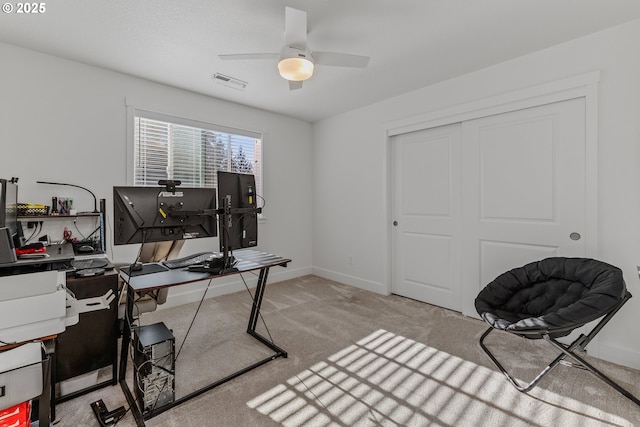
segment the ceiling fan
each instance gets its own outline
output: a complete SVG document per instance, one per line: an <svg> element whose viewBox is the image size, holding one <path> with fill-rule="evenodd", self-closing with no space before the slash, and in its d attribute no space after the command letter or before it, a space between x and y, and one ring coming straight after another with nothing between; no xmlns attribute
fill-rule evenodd
<svg viewBox="0 0 640 427"><path fill-rule="evenodd" d="M365 68L368 64L370 57L333 52L311 51L307 45L307 12L285 7L285 44L279 53L231 54L223 54L218 56L224 60L271 59L278 59L278 69L281 76L288 81L291 90L302 88L302 82L312 76L315 65L322 65Z"/></svg>

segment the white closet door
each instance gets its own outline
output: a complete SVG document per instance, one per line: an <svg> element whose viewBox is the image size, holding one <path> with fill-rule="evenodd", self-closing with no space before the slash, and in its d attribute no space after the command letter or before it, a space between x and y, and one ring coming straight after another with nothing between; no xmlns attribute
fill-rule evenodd
<svg viewBox="0 0 640 427"><path fill-rule="evenodd" d="M458 228L460 223L460 136L461 128L459 124L405 134L393 138L393 213L394 224L392 236L392 246L393 292L398 294L458 311L461 311L460 288L460 257Z"/></svg>
<svg viewBox="0 0 640 427"><path fill-rule="evenodd" d="M462 227L463 314L477 316L473 302L481 288L503 272L531 261L553 256L586 256L585 234L586 229L585 110L584 98L570 100L464 122L462 128L463 139L461 163L462 169Z"/></svg>
<svg viewBox="0 0 640 427"><path fill-rule="evenodd" d="M474 301L479 291L499 274L528 262L551 256L586 256L586 177L585 98L573 99L396 136L393 140L393 197L392 218L398 224L392 228L392 291L397 294L476 316Z"/></svg>

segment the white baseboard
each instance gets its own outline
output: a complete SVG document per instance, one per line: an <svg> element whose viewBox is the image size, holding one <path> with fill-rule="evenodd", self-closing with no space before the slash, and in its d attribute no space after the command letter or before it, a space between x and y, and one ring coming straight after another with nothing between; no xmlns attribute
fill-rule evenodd
<svg viewBox="0 0 640 427"><path fill-rule="evenodd" d="M201 299L206 286L209 284L206 280L192 284L170 288L166 303L158 306L158 310L169 308L197 301ZM210 298L226 294L246 290L245 285L240 276L234 275L214 280L206 294L206 298ZM311 266L292 269L288 267L284 268L270 268L267 285L273 283L307 275L312 274ZM243 276L249 288L254 288L257 284L257 276L251 273L244 273Z"/></svg>
<svg viewBox="0 0 640 427"><path fill-rule="evenodd" d="M636 351L626 348L618 347L614 345L598 342L598 352L597 357L604 360L624 366L636 369L640 369L640 353Z"/></svg>
<svg viewBox="0 0 640 427"><path fill-rule="evenodd" d="M312 274L316 275L320 277L356 287L362 289L385 295L390 295L386 285L380 283L367 280L358 277L347 275L330 270L314 267L312 269Z"/></svg>

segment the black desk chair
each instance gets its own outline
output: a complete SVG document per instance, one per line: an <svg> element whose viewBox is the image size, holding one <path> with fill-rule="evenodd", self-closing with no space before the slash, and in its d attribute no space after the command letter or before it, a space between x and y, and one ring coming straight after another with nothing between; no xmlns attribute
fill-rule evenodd
<svg viewBox="0 0 640 427"><path fill-rule="evenodd" d="M571 365L588 370L638 405L640 401L634 396L586 361L577 352L582 350L629 299L632 295L627 291L621 270L614 266L592 259L557 257L531 263L504 273L491 282L480 292L475 301L476 310L489 326L480 339L480 346L513 386L519 391L526 392L535 387L542 378L566 358L573 359ZM488 335L495 329L508 332L527 339L542 339L555 347L561 353L529 383L522 385L507 371L489 350L484 342ZM582 334L569 345L562 344L556 339L568 335L574 330L598 319L602 319L586 335Z"/></svg>

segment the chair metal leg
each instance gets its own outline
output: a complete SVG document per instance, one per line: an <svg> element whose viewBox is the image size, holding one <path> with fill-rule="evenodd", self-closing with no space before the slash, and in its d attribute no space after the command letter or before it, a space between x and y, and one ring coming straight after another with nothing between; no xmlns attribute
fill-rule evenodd
<svg viewBox="0 0 640 427"><path fill-rule="evenodd" d="M481 347L500 371L517 390L522 392L526 392L534 388L539 383L541 379L563 360L567 357L563 352L557 357L536 376L532 381L527 384L521 384L508 372L491 352L484 343L485 338L495 329L490 326L482 335L479 342Z"/></svg>
<svg viewBox="0 0 640 427"><path fill-rule="evenodd" d="M545 334L544 339L558 349L565 355L573 359L583 367L591 372L603 381L612 387L639 406L640 406L640 400L632 394L585 360L574 352L568 350L564 345Z"/></svg>

